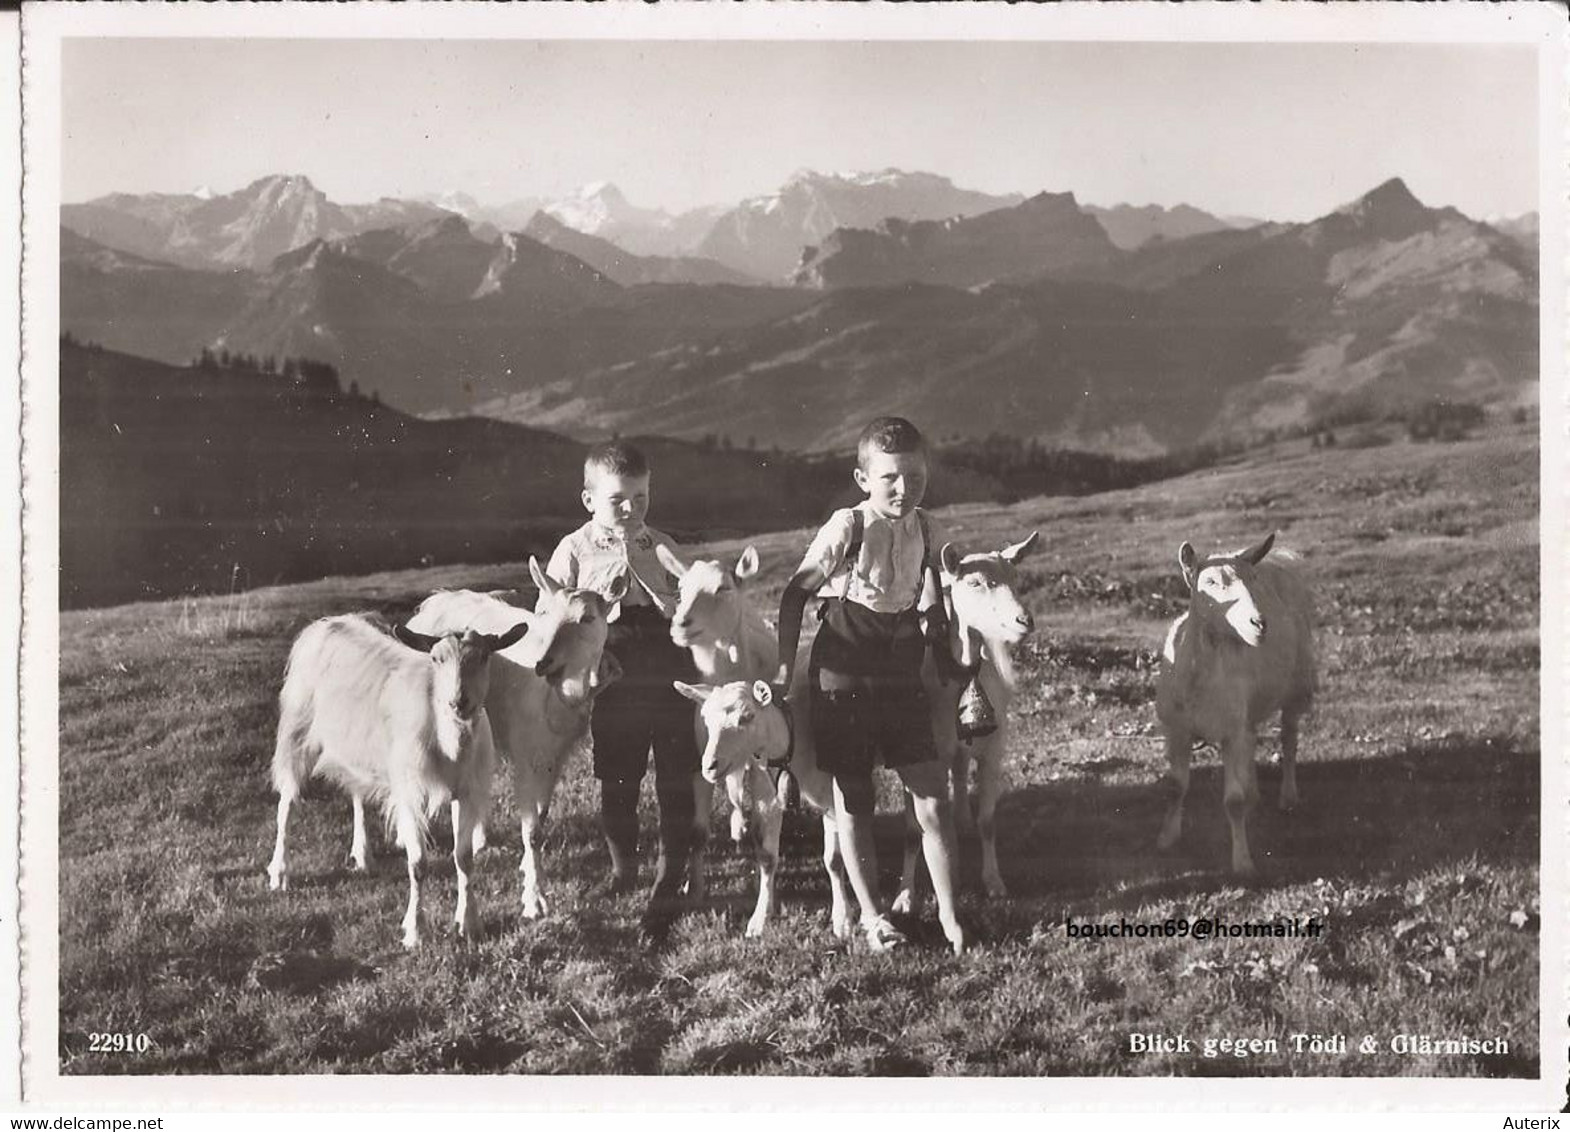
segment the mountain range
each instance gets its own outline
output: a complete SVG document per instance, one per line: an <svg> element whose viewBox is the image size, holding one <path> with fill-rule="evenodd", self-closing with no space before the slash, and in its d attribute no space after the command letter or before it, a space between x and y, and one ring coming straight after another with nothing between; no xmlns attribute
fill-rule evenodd
<svg viewBox="0 0 1570 1132"><path fill-rule="evenodd" d="M229 195L110 197L62 209L62 326L85 339L178 363L206 345L254 354L319 358L407 412L480 412L587 436L634 429L690 437L717 434L805 450L841 447L866 415L897 410L964 436L999 432L1059 444L1144 455L1233 431L1302 424L1352 405L1374 407L1433 395L1485 399L1514 396L1536 376L1536 230L1525 218L1496 228L1420 202L1397 179L1310 223L1232 227L1193 208L1097 209L1064 192L999 197L957 188L943 176L886 171L852 175L797 174L777 193L722 212L688 252L633 250L629 233L640 229L645 250L676 229L678 216L635 208L604 184L501 228L463 196L336 206L303 178L265 178Z"/></svg>
<svg viewBox="0 0 1570 1132"><path fill-rule="evenodd" d="M716 430L798 450L844 448L869 414L893 411L962 435L1007 434L1067 446L1147 455L1238 432L1307 424L1352 410L1375 412L1430 397L1487 400L1520 396L1537 375L1537 278L1534 260L1514 239L1447 208L1427 208L1397 179L1313 222L1213 232L1049 267L1037 276L965 289L921 283L832 289L805 311L627 365L591 372L481 407L488 413L585 434L637 426L672 435L699 435ZM958 239L959 267L942 257L942 240L932 241L928 275L966 278L977 245ZM1000 262L1008 262L1016 230L998 222Z"/></svg>

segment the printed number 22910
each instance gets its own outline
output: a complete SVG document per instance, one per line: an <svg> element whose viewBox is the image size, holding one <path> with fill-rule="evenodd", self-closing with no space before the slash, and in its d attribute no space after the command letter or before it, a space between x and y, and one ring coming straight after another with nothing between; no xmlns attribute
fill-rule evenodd
<svg viewBox="0 0 1570 1132"><path fill-rule="evenodd" d="M88 1035L90 1040L89 1053L147 1053L154 1045L149 1035L145 1033L127 1032L93 1032Z"/></svg>

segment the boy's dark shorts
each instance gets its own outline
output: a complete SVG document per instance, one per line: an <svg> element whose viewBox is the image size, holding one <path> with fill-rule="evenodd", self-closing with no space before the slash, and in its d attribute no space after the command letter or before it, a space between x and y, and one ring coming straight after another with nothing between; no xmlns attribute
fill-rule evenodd
<svg viewBox="0 0 1570 1132"><path fill-rule="evenodd" d="M814 685L811 690L811 726L819 768L832 775L847 777L869 775L878 763L891 769L936 759L938 755L933 735L928 696L920 685L830 691Z"/></svg>
<svg viewBox="0 0 1570 1132"><path fill-rule="evenodd" d="M690 789L690 778L698 772L701 757L696 738L694 705L673 688L673 680L694 681L698 678L689 650L672 644L668 623L658 612L646 607L624 608L619 620L611 625L606 648L622 666L624 676L598 696L591 719L594 774L598 779L637 782L645 775L652 747L658 787Z"/></svg>

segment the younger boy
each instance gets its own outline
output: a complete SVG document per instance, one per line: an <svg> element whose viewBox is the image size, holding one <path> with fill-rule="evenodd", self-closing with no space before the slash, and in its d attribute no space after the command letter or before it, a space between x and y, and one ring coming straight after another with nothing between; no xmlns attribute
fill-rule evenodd
<svg viewBox="0 0 1570 1132"><path fill-rule="evenodd" d="M612 619L606 647L622 666L623 676L598 696L591 719L594 773L601 786L601 823L611 860L610 891L626 892L636 884L638 823L637 802L651 747L654 755L659 831L659 856L645 926L653 929L667 924L685 873L695 817L694 780L700 762L691 703L673 688L673 680L697 680L689 653L671 641L669 621L676 604L676 584L656 558L655 547L677 548L667 536L645 525L650 496L650 468L642 452L628 442L614 441L592 447L585 458L582 501L590 520L560 541L546 571L560 583L609 595L618 576L627 575L628 589Z"/></svg>
<svg viewBox="0 0 1570 1132"><path fill-rule="evenodd" d="M878 892L873 823L875 804L872 770L877 760L897 772L912 797L943 929L957 954L967 943L956 915L953 875L955 837L946 771L938 758L921 670L928 639L944 641L947 635L929 520L919 509L928 474L925 441L913 424L899 417L880 417L860 434L854 480L867 499L857 507L836 511L816 536L781 598L778 682L789 687L804 607L813 593L827 594L809 661L812 731L820 767L833 776L837 820L850 880L862 909L862 925L872 950L885 950L907 942L885 914Z"/></svg>

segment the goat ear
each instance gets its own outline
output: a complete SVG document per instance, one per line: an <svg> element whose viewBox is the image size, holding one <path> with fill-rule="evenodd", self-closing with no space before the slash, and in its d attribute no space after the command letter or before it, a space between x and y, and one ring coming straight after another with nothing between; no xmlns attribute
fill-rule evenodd
<svg viewBox="0 0 1570 1132"><path fill-rule="evenodd" d="M529 631L529 621L525 620L518 623L511 629L500 635L487 635L486 642L492 652L499 652L518 642Z"/></svg>
<svg viewBox="0 0 1570 1132"><path fill-rule="evenodd" d="M442 638L435 636L429 636L413 630L402 624L396 624L394 628L394 633L398 639L410 648L423 653L429 653Z"/></svg>
<svg viewBox="0 0 1570 1132"><path fill-rule="evenodd" d="M685 697L697 703L701 704L705 702L714 690L714 686L706 684L688 684L681 681L673 681L673 687Z"/></svg>
<svg viewBox="0 0 1570 1132"><path fill-rule="evenodd" d="M1007 547L1000 553L1000 557L1007 563L1012 564L1016 563L1027 555L1033 548L1039 538L1039 532L1033 532L1028 537L1020 542Z"/></svg>
<svg viewBox="0 0 1570 1132"><path fill-rule="evenodd" d="M1197 553L1190 542L1184 541L1180 547L1178 557L1184 578L1191 586L1199 560Z"/></svg>
<svg viewBox="0 0 1570 1132"><path fill-rule="evenodd" d="M680 579L686 572L687 568L668 547L661 543L657 543L655 549L656 557L663 567L674 577Z"/></svg>
<svg viewBox="0 0 1570 1132"><path fill-rule="evenodd" d="M959 552L952 542L946 542L940 552L940 563L944 573L951 576L958 576L961 557Z"/></svg>
<svg viewBox="0 0 1570 1132"><path fill-rule="evenodd" d="M760 567L759 555L755 547L749 544L744 550L738 560L735 569L735 575L738 581L744 581L756 575Z"/></svg>
<svg viewBox="0 0 1570 1132"><path fill-rule="evenodd" d="M630 581L625 571L615 576L609 585L607 592L602 595L607 604L617 604L625 597L630 587Z"/></svg>
<svg viewBox="0 0 1570 1132"><path fill-rule="evenodd" d="M1239 558L1256 566L1269 552L1275 540L1276 532L1272 533L1256 545L1245 550L1238 555Z"/></svg>
<svg viewBox="0 0 1570 1132"><path fill-rule="evenodd" d="M554 579L550 578L540 566L536 557L531 556L529 560L529 572L542 597L554 595L560 592L562 588Z"/></svg>

